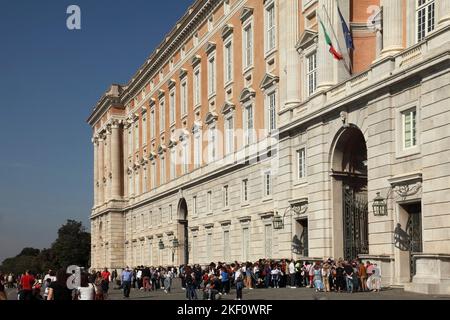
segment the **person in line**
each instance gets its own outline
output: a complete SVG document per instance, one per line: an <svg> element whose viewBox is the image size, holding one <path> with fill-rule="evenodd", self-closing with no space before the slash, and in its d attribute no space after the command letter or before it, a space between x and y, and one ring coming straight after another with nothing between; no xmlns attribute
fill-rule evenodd
<svg viewBox="0 0 450 320"><path fill-rule="evenodd" d="M295 264L293 259L292 262L291 260L288 267L289 271L290 288L296 288L295 279L295 272L296 274L295 268Z"/></svg>
<svg viewBox="0 0 450 320"><path fill-rule="evenodd" d="M130 297L130 293L131 285L133 274L130 270L129 267L125 267L127 268L123 271L122 270L121 279L123 290L124 298L128 298Z"/></svg>
<svg viewBox="0 0 450 320"><path fill-rule="evenodd" d="M60 269L56 274L56 281L55 281L51 283L49 288L47 300L52 301L50 300L59 301L71 301L72 299L72 290L70 290L67 286L67 281L69 277L69 276L66 271L66 269Z"/></svg>
<svg viewBox="0 0 450 320"><path fill-rule="evenodd" d="M106 300L108 296L110 281L110 277L111 275L107 268L105 268L103 272L101 274L102 280L103 278L102 287L104 298Z"/></svg>
<svg viewBox="0 0 450 320"><path fill-rule="evenodd" d="M94 299L96 294L95 293L95 289L93 284L89 282L89 278L88 274L84 273L82 273L80 279L80 285L81 286L76 289L75 297L76 295L76 300L87 301L95 300Z"/></svg>
<svg viewBox="0 0 450 320"><path fill-rule="evenodd" d="M29 270L27 270L23 276L21 278L20 283L21 291L20 300L23 300L28 301L32 300L33 292L33 288L32 288L35 281L35 277L31 274Z"/></svg>
<svg viewBox="0 0 450 320"><path fill-rule="evenodd" d="M242 300L242 295L244 283L243 281L244 279L242 271L239 267L239 265L238 265L235 270L234 274L234 278L236 289L236 300Z"/></svg>
<svg viewBox="0 0 450 320"><path fill-rule="evenodd" d="M354 288L353 284L353 280L354 272L353 268L346 260L344 263L344 268L346 283L347 293L353 293L353 288Z"/></svg>
<svg viewBox="0 0 450 320"><path fill-rule="evenodd" d="M314 279L314 285L316 292L322 292L324 288L324 286L322 280L322 271L319 264L316 264L314 267L314 276L313 281Z"/></svg>
<svg viewBox="0 0 450 320"><path fill-rule="evenodd" d="M7 297L5 289L5 284L4 277L1 273L0 276L0 301L4 301L7 300Z"/></svg>
<svg viewBox="0 0 450 320"><path fill-rule="evenodd" d="M44 300L48 300L48 297L50 286L52 282L51 278L47 278L45 281L44 286Z"/></svg>

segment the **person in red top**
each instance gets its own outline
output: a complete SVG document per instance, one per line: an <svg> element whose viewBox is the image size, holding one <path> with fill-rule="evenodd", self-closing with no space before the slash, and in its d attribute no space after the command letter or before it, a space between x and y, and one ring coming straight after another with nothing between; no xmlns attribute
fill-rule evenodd
<svg viewBox="0 0 450 320"><path fill-rule="evenodd" d="M32 299L32 288L35 281L35 280L34 276L29 273L31 272L27 270L25 274L21 278L20 282L21 288L21 296L20 300L26 300L28 301Z"/></svg>
<svg viewBox="0 0 450 320"><path fill-rule="evenodd" d="M101 274L101 278L103 279L102 284L103 292L105 299L106 300L109 289L109 285L110 273L106 267L103 272Z"/></svg>

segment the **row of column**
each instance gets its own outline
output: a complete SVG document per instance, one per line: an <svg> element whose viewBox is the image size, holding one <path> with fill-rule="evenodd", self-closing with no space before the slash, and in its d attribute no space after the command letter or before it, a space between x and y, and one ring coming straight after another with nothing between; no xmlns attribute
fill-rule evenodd
<svg viewBox="0 0 450 320"><path fill-rule="evenodd" d="M383 12L383 49L381 53L382 57L392 55L400 52L403 48L403 9L404 2L396 0L382 0ZM435 7L437 28L440 28L450 24L450 0L435 0Z"/></svg>
<svg viewBox="0 0 450 320"><path fill-rule="evenodd" d="M114 120L106 126L106 129L101 132L93 139L94 147L94 207L100 206L112 200L121 200L121 177L120 168L121 164L120 145L120 124L119 120Z"/></svg>

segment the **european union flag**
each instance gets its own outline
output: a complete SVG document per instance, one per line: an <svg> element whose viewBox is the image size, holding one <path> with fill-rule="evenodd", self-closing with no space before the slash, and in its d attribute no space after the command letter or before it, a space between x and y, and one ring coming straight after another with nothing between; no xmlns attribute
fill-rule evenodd
<svg viewBox="0 0 450 320"><path fill-rule="evenodd" d="M352 49L353 50L354 48L352 36L349 28L341 12L339 6L338 8L338 12L341 20L343 31L345 37L346 45L348 50Z"/></svg>

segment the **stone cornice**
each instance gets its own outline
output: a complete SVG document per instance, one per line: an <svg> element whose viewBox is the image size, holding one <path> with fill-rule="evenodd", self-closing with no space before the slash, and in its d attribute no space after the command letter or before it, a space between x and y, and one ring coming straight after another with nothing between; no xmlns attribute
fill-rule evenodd
<svg viewBox="0 0 450 320"><path fill-rule="evenodd" d="M124 104L133 97L137 89L145 84L149 79L155 75L164 64L178 48L182 46L186 40L209 15L223 1L217 0L197 0L188 10L185 14L175 25L175 26L164 39L164 40L139 69L126 86L120 86L121 90L118 101ZM104 106L107 95L106 93L99 101L95 107L92 114L87 121L92 127L109 107Z"/></svg>

